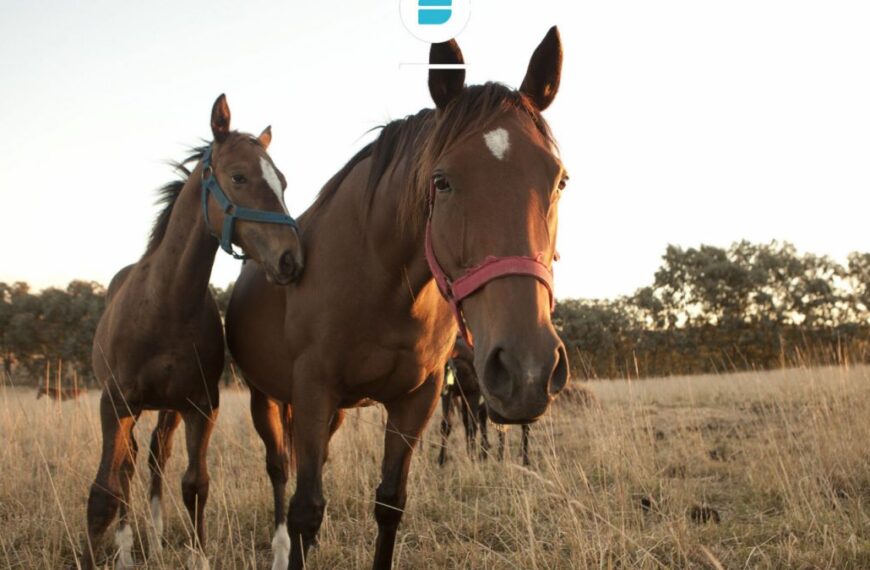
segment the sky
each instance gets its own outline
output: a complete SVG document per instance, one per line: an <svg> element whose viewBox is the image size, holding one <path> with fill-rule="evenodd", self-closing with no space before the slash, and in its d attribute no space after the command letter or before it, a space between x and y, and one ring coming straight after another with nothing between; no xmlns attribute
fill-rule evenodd
<svg viewBox="0 0 870 570"><path fill-rule="evenodd" d="M497 80L518 87L532 52L551 25L558 24L565 49L561 90L546 114L572 178L561 201L557 297L613 298L649 284L668 244L727 246L738 239L791 241L800 249L844 260L848 252L870 250L870 3L857 1L749 0L629 0L598 2L474 0L469 23L457 38L468 64L467 83ZM0 245L0 281L27 281L37 288L63 285L76 278L108 283L115 271L140 257L157 210L155 190L174 176L165 161L184 157L187 148L210 135L209 112L217 95L226 92L236 129L255 133L272 124L271 156L289 181L285 199L292 214L301 214L336 170L372 137L371 128L430 106L425 67L399 64L426 62L429 46L409 34L400 21L398 1L297 2L153 1L44 2L0 0ZM220 252L211 280L223 287L237 276L240 264Z"/></svg>

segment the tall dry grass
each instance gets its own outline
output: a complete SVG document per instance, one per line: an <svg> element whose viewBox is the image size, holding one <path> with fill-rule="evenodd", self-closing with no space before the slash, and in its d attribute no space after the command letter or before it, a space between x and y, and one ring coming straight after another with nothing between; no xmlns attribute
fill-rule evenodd
<svg viewBox="0 0 870 570"><path fill-rule="evenodd" d="M459 434L452 437L448 465L436 467L438 432L435 417L411 469L408 510L401 526L395 559L397 568L870 568L870 464L870 367L795 368L773 372L590 383L599 404L592 408L563 404L532 429L532 470L518 466L519 430L507 436L511 446L507 463L469 461ZM100 443L97 393L77 402L36 401L35 392L7 385L0 392L0 568L56 568L76 562L74 552L83 532L86 495L97 465ZM209 539L207 550L213 568L265 568L271 561L271 493L263 465L263 450L247 414L247 393L226 390L210 454L212 485L207 511ZM328 503L318 548L308 560L312 568L363 568L369 566L376 527L372 514L381 452L383 412L373 408L351 412L334 440L324 482ZM178 490L185 452L180 432L168 471L166 545L161 557L148 557L147 446L155 415L146 413L136 430L141 449L134 487L136 558L144 568L180 568L186 559L190 530Z"/></svg>

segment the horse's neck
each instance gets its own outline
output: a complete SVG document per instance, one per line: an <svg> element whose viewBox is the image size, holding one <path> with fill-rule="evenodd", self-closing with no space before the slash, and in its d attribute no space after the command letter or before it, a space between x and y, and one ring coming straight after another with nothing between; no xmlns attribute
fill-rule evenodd
<svg viewBox="0 0 870 570"><path fill-rule="evenodd" d="M401 219L401 193L412 191L411 169L401 165L392 175L385 176L378 186L374 200L375 206L371 214L369 223L375 237L381 241L376 250L383 265L389 268L391 274L402 280L401 285L404 289L410 289L414 298L418 297L425 286L432 282L433 278L425 258L424 247L424 229L410 226Z"/></svg>
<svg viewBox="0 0 870 570"><path fill-rule="evenodd" d="M379 258L381 275L385 268L390 278L389 293L393 294L393 299L401 299L400 313L418 322L421 326L415 330L426 336L426 340L418 345L415 350L422 351L422 361L430 363L432 371L443 366L455 338L455 326L451 312L438 290L425 256L425 229L422 225L415 227L401 219L402 214L402 193L414 191L410 168L401 164L389 175L384 177L377 189L366 233L377 240L377 246L372 249ZM425 216L419 216L417 224L425 224Z"/></svg>
<svg viewBox="0 0 870 570"><path fill-rule="evenodd" d="M151 264L149 270L149 280L156 292L160 295L161 301L169 303L178 308L182 313L199 308L205 298L218 246L217 241L210 235L201 206L201 189L195 171L182 189L171 212L165 235L151 257Z"/></svg>

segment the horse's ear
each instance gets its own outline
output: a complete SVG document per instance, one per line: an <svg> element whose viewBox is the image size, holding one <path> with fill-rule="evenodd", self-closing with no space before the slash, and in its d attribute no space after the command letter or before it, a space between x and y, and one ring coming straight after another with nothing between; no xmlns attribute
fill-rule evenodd
<svg viewBox="0 0 870 570"><path fill-rule="evenodd" d="M461 93L465 82L465 69L438 69L430 68L428 82L430 94L437 108L442 110L455 98ZM451 39L447 42L431 44L429 62L431 64L463 64L464 60L460 49L455 40Z"/></svg>
<svg viewBox="0 0 870 570"><path fill-rule="evenodd" d="M214 103L211 116L211 127L215 142L221 143L225 141L229 134L230 130L230 119L231 117L225 94L221 94Z"/></svg>
<svg viewBox="0 0 870 570"><path fill-rule="evenodd" d="M267 149L271 142L272 138L271 126L267 126L258 137L259 142L260 142L264 149Z"/></svg>
<svg viewBox="0 0 870 570"><path fill-rule="evenodd" d="M553 26L536 49L532 56L524 79L519 91L529 97L539 110L544 110L553 102L559 87L563 55L560 35L556 26Z"/></svg>

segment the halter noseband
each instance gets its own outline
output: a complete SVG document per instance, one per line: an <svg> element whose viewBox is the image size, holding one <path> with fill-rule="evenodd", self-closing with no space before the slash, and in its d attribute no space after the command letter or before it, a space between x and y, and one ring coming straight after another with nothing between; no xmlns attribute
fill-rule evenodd
<svg viewBox="0 0 870 570"><path fill-rule="evenodd" d="M210 233L219 240L221 248L235 258L245 260L249 256L237 253L232 246L232 233L236 219L261 223L284 224L298 230L297 220L287 214L247 208L235 205L221 189L215 176L211 162L212 150L210 146L204 154L202 160L203 167L202 176L202 202L204 217ZM224 214L224 219L220 237L211 231L208 212L208 200L210 194L221 208Z"/></svg>
<svg viewBox="0 0 870 570"><path fill-rule="evenodd" d="M425 257L440 292L451 306L461 334L468 344L472 347L461 306L462 301L473 294L491 281L503 277L517 275L533 277L539 281L547 288L550 299L550 310L554 309L553 278L552 269L543 263L544 254L542 252L533 257L527 256L509 256L503 257L487 256L482 263L465 271L459 278L452 279L447 275L437 260L432 243L431 225L434 208L436 188L433 180L430 186L427 221L425 231Z"/></svg>

